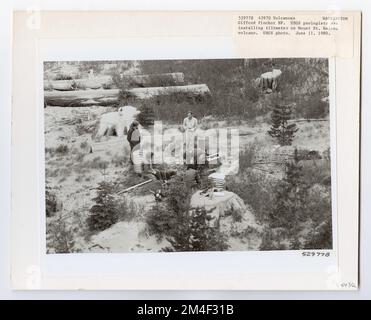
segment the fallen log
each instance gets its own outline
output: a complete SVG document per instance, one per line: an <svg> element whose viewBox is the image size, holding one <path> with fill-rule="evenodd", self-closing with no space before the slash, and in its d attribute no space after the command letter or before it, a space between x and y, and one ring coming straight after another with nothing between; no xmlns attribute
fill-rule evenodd
<svg viewBox="0 0 371 320"><path fill-rule="evenodd" d="M146 184L148 184L148 183L153 181L153 179L150 179L148 180L138 184L125 189L120 191L116 193L118 195L128 192L138 187L142 186Z"/></svg>
<svg viewBox="0 0 371 320"><path fill-rule="evenodd" d="M98 76L100 77L95 77L91 79L82 79L60 80L44 80L44 88L50 90L67 91L71 91L80 89L84 90L85 89L97 89L104 88L104 86L108 86L112 85L112 76Z"/></svg>
<svg viewBox="0 0 371 320"><path fill-rule="evenodd" d="M107 90L101 89L96 90L86 90L64 91L44 91L44 97L45 101L48 106L73 107L79 107L99 105L105 106L109 106L114 105L118 103L119 89L111 89Z"/></svg>
<svg viewBox="0 0 371 320"><path fill-rule="evenodd" d="M109 75L97 76L91 78L63 80L56 80L44 79L44 88L47 90L70 91L81 89L98 89L102 88L109 89L117 88L114 83L112 77ZM122 76L121 79L125 84L126 81L130 88L131 87L164 87L182 85L184 84L184 74L180 72L173 73L154 74L142 75L132 75Z"/></svg>
<svg viewBox="0 0 371 320"><path fill-rule="evenodd" d="M99 89L97 90L86 90L64 91L44 91L44 96L45 102L48 106L71 107L81 107L98 105L103 106L112 106L117 105L120 91L119 89ZM169 95L179 93L186 93L197 96L210 93L208 86L205 84L198 84L194 85L165 87L134 88L127 91L131 97L139 99L149 99L156 96L165 95Z"/></svg>
<svg viewBox="0 0 371 320"><path fill-rule="evenodd" d="M175 72L173 73L152 74L144 75L133 75L123 76L123 80L128 82L131 87L156 87L160 86L163 87L180 85L184 85L184 74L181 72Z"/></svg>
<svg viewBox="0 0 371 320"><path fill-rule="evenodd" d="M179 86L161 87L137 88L131 89L127 91L134 96L139 99L149 99L156 96L165 95L169 95L179 93L188 93L194 95L204 95L210 93L209 87L205 84L196 84L194 85Z"/></svg>

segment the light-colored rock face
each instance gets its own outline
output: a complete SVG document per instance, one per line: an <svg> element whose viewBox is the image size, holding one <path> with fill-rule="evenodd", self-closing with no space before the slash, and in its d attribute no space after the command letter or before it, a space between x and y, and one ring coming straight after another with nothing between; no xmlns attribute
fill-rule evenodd
<svg viewBox="0 0 371 320"><path fill-rule="evenodd" d="M244 225L253 227L257 227L254 215L251 212L247 207L242 199L235 193L224 190L220 192L211 192L202 193L202 191L198 191L193 194L191 198L191 207L199 207L204 208L211 211L210 215L212 218L211 223L215 225L219 225L222 218L227 217L233 211L239 216L241 217L241 221Z"/></svg>
<svg viewBox="0 0 371 320"><path fill-rule="evenodd" d="M191 198L191 207L202 207L210 211L210 225L218 228L220 232L228 235L228 243L230 247L230 250L257 250L261 243L261 238L259 235L262 230L262 225L257 223L255 217L250 209L238 195L230 191L215 192L210 196L205 196L208 194L202 194L201 191L196 191Z"/></svg>
<svg viewBox="0 0 371 320"><path fill-rule="evenodd" d="M133 118L140 113L139 111L136 107L130 106L123 106L118 109L119 116L130 119Z"/></svg>
<svg viewBox="0 0 371 320"><path fill-rule="evenodd" d="M96 138L99 138L110 132L116 131L117 136L121 137L124 135L124 131L129 129L130 125L135 119L136 115L140 112L135 107L131 106L123 106L125 107L120 107L118 111L106 113L101 116L99 124L99 128L97 133Z"/></svg>

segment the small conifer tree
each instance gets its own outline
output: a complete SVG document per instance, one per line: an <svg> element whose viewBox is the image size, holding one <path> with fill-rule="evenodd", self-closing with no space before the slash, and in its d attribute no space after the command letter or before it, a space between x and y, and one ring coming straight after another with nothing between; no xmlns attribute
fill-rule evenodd
<svg viewBox="0 0 371 320"><path fill-rule="evenodd" d="M287 122L291 119L292 113L292 107L288 105L276 105L273 109L271 115L272 127L268 130L268 134L273 137L278 139L280 145L284 146L285 145L291 145L295 134L298 130L298 129L295 123L290 124Z"/></svg>
<svg viewBox="0 0 371 320"><path fill-rule="evenodd" d="M171 245L171 247L164 248L164 251L222 251L228 249L225 236L219 231L218 227L211 226L209 222L211 218L208 211L204 208L196 208L187 213L187 219L183 219L183 223L177 225L175 229L171 231L171 236L166 238Z"/></svg>
<svg viewBox="0 0 371 320"><path fill-rule="evenodd" d="M300 223L306 212L306 201L309 187L303 179L302 166L299 159L297 149L295 149L294 155L294 159L286 164L286 173L277 193L276 200L276 205L270 217L271 227L281 227L286 228L291 235L296 235L300 230ZM295 238L293 241L293 245L297 246L297 242Z"/></svg>
<svg viewBox="0 0 371 320"><path fill-rule="evenodd" d="M106 229L118 221L117 203L116 202L112 195L113 193L113 188L112 184L103 181L99 185L97 189L97 196L93 200L96 204L90 208L90 215L87 219L87 223L90 231L101 231Z"/></svg>

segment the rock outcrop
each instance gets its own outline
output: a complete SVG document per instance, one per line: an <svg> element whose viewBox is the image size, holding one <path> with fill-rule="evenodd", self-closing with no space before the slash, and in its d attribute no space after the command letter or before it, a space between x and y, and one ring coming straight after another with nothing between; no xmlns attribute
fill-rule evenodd
<svg viewBox="0 0 371 320"><path fill-rule="evenodd" d="M202 193L202 191L195 192L191 198L191 207L201 207L208 210L211 218L210 223L215 226L219 226L219 228L224 230L231 227L223 223L223 220L231 216L243 228L249 226L255 228L259 228L254 216L250 210L245 204L243 200L235 193L227 191Z"/></svg>

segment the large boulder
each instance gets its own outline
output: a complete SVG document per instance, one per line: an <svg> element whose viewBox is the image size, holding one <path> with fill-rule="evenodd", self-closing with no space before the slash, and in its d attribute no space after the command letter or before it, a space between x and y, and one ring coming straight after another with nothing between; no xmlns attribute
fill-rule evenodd
<svg viewBox="0 0 371 320"><path fill-rule="evenodd" d="M218 226L221 231L227 231L232 227L230 221L237 222L241 229L248 227L259 228L259 226L256 222L255 218L251 211L245 204L243 200L236 194L230 191L214 192L210 191L204 194L202 191L196 191L191 198L191 207L199 207L204 208L208 211L211 218L210 224L216 227Z"/></svg>
<svg viewBox="0 0 371 320"><path fill-rule="evenodd" d="M102 115L99 121L99 125L96 137L98 139L105 135L113 135L113 133L119 137L123 136L125 131L129 129L130 125L135 119L136 115L140 112L135 107L129 106L123 106L118 109L118 111L105 113Z"/></svg>

